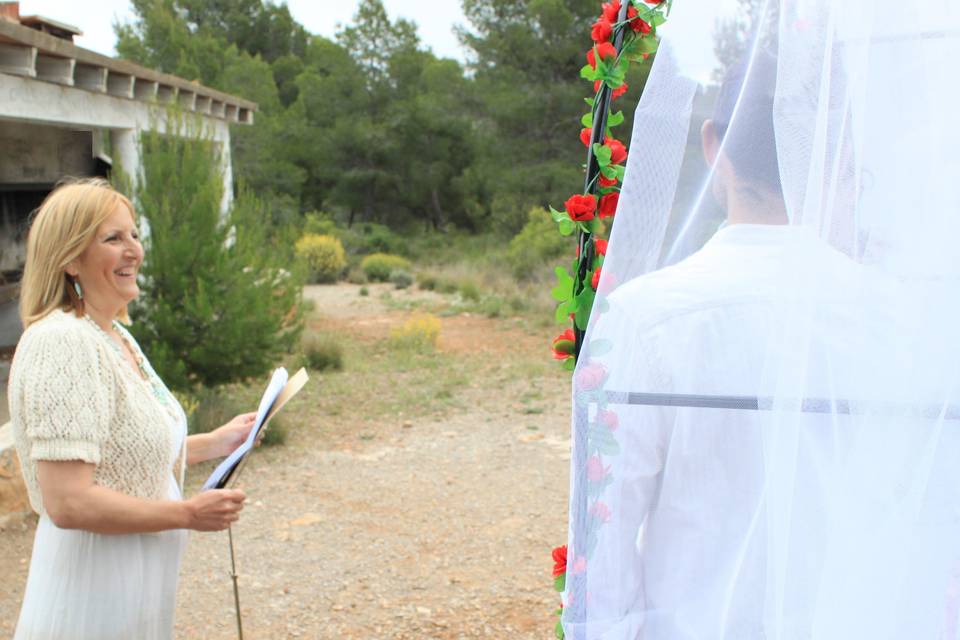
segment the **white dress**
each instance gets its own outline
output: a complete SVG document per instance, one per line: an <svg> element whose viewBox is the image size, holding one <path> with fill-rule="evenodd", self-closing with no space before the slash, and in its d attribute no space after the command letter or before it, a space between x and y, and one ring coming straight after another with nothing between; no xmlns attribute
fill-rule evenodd
<svg viewBox="0 0 960 640"><path fill-rule="evenodd" d="M172 638L179 568L187 536L186 530L169 530L158 533L111 535L79 530L60 529L45 515L40 517L35 537L28 580L14 640L167 640ZM173 433L173 459L180 455L186 435L186 417L179 404L162 383L127 332L116 325L142 360L141 365L154 396L164 407ZM172 469L166 498L174 500L183 498Z"/></svg>

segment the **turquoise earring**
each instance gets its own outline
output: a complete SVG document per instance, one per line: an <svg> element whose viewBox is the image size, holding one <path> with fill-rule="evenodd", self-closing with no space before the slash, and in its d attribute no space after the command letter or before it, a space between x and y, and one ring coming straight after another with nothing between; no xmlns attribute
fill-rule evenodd
<svg viewBox="0 0 960 640"><path fill-rule="evenodd" d="M73 282L73 287L75 291L78 298L78 299L82 300L83 298L83 294L78 280L74 279Z"/></svg>

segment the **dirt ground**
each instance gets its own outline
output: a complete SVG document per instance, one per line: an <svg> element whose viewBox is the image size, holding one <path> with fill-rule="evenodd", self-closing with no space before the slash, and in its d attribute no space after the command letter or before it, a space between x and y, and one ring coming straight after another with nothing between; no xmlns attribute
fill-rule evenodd
<svg viewBox="0 0 960 640"><path fill-rule="evenodd" d="M563 372L553 373L535 412L517 400L530 387L519 366L501 375L478 373L458 396L458 409L436 417L365 419L362 400L350 411L327 416L312 408L309 394L288 406L290 435L286 445L257 451L247 466L241 483L250 497L242 518L234 530L245 638L457 639L461 638L552 639L558 596L552 589L550 548L565 541L569 428ZM192 534L182 569L178 599L177 638L236 638L227 534ZM450 352L485 350L494 358L507 347L517 357L537 362L550 358L545 346L553 329L530 330L513 321L460 314L442 319L440 349ZM307 288L323 321L372 339L386 334L411 313L381 301L382 285L363 298L354 284ZM0 533L0 635L11 634L26 579L34 527L30 522ZM188 493L194 491L209 469L199 469L188 477ZM315 376L315 393L323 394L323 376ZM431 296L423 292L400 292L391 296Z"/></svg>

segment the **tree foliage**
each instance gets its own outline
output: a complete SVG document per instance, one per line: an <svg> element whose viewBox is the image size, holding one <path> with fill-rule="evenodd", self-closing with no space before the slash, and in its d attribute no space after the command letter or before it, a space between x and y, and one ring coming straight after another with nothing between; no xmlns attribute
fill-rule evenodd
<svg viewBox="0 0 960 640"><path fill-rule="evenodd" d="M303 278L294 269L287 243L267 233L261 201L244 190L225 217L221 215L223 185L216 145L199 132L190 130L188 135L162 135L156 132L142 134L143 165L135 192L138 209L148 222L149 232L145 238L147 257L142 270L146 291L134 311L134 331L162 378L174 389L188 389L196 384L215 385L266 373L280 354L291 348L300 330L299 301Z"/></svg>
<svg viewBox="0 0 960 640"><path fill-rule="evenodd" d="M269 217L278 224L299 220L304 212L325 210L342 223L381 223L397 230L461 228L472 231L498 230L511 236L526 224L529 208L558 201L581 180L585 151L577 138L583 98L591 88L577 76L589 44L589 29L600 8L598 0L462 0L467 22L457 32L469 55L466 67L454 60L438 58L419 41L415 23L389 16L380 0L366 0L333 40L309 34L291 16L286 6L260 0L132 0L134 21L117 26L119 55L258 102L255 125L232 128L234 175L267 203ZM628 105L638 95L644 78L637 76L623 102Z"/></svg>

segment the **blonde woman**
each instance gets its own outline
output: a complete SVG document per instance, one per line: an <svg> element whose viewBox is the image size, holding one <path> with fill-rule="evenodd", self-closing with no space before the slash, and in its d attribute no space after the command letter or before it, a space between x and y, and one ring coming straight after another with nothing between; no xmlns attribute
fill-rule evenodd
<svg viewBox="0 0 960 640"><path fill-rule="evenodd" d="M252 425L254 414L242 414L210 434L187 436L184 411L159 378L122 322L129 322L126 306L140 294L136 278L144 256L133 205L105 181L94 179L59 186L42 204L31 226L19 307L25 329L11 366L9 396L14 435L32 507L40 515L26 589L15 638L123 640L172 638L176 585L187 529L216 532L236 521L246 496L240 490L216 490L181 499L184 465L226 455L242 442Z"/></svg>

